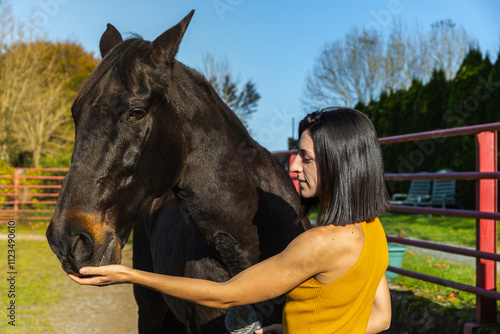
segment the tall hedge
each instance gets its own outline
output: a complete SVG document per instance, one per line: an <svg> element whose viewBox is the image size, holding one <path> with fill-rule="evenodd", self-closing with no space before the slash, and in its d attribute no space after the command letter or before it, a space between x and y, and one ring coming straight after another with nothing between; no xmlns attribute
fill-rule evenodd
<svg viewBox="0 0 500 334"><path fill-rule="evenodd" d="M496 122L500 121L500 56L493 65L488 56L484 57L478 49L471 49L464 59L460 68L453 80L446 80L443 71L435 71L427 84L415 80L409 89L383 93L377 101L371 101L368 105L360 104L355 107L369 116L376 127L379 137L383 137ZM435 172L441 169L451 169L457 171L475 171L475 135L453 137L429 139L415 142L385 145L382 147L386 172L397 173ZM475 209L475 183L471 181L457 181L457 192L467 209ZM389 187L390 192L404 192L408 190L409 182L390 182Z"/></svg>

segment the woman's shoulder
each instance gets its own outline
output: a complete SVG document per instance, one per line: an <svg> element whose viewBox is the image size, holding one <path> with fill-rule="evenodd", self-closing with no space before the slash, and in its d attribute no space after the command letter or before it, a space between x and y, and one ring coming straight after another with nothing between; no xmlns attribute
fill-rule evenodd
<svg viewBox="0 0 500 334"><path fill-rule="evenodd" d="M328 225L315 227L299 235L294 241L294 244L309 248L311 250L320 250L324 253L333 253L333 254L351 247L359 242L363 242L364 237L363 230L361 223L351 224L352 225L342 226Z"/></svg>
<svg viewBox="0 0 500 334"><path fill-rule="evenodd" d="M359 257L363 248L364 240L364 233L362 223L357 223L346 226L341 226L329 225L316 227L303 233L294 240L290 246L297 259L302 259L312 267L311 272L317 281L323 284L331 283L340 277L352 267Z"/></svg>
<svg viewBox="0 0 500 334"><path fill-rule="evenodd" d="M359 232L363 233L363 229L362 225L367 223L363 222L361 223L356 223L350 224L343 226L339 226L332 224L321 226L317 226L307 231L302 235L311 234L307 237L312 238L333 238L347 235L358 234Z"/></svg>

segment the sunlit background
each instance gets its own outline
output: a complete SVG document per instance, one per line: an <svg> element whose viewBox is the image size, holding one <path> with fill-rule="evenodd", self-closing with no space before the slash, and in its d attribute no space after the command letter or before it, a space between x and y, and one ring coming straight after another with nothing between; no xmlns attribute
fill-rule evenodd
<svg viewBox="0 0 500 334"><path fill-rule="evenodd" d="M352 28L374 29L384 34L389 33L395 23L400 22L407 25L410 30L418 28L423 33L428 32L433 23L448 19L467 32L468 36L476 41L483 54L489 53L492 62L497 58L500 42L500 3L494 0L480 1L456 1L450 0L432 1L389 0L337 1L265 1L231 0L135 1L125 0L101 1L53 0L6 0L3 5L10 5L16 18L28 22L41 34L54 41L70 41L81 43L85 49L99 56L98 42L109 21L125 36L135 33L142 35L146 40L151 40L179 21L193 8L196 12L182 43L177 59L189 66L201 70L203 55L207 53L227 60L231 70L242 82L252 81L261 97L256 112L252 114L248 124L254 138L271 151L288 149L287 137L296 136L297 123L309 109L302 102L306 79L325 44L342 40Z"/></svg>

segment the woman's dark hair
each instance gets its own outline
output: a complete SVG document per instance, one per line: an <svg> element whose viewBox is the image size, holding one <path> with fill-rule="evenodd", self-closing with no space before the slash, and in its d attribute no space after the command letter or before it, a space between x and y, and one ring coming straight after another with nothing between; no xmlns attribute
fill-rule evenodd
<svg viewBox="0 0 500 334"><path fill-rule="evenodd" d="M325 225L332 224L342 226L363 221L370 222L385 212L389 206L389 198L384 179L384 171L382 154L374 126L366 115L354 109L335 107L330 107L309 114L299 123L299 136L308 129L314 143L315 159L321 180L319 184L321 191L319 197L309 200L303 199L306 209L306 215L313 207L319 207L318 218L318 225Z"/></svg>

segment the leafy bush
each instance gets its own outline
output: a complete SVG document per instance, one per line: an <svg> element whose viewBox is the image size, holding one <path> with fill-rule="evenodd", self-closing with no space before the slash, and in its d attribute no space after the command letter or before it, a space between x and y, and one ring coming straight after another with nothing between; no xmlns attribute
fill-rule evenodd
<svg viewBox="0 0 500 334"><path fill-rule="evenodd" d="M5 201L7 200L7 196L1 196L1 194L10 193L14 192L13 191L12 187L7 187L8 185L12 185L14 182L13 178L0 178L0 201ZM5 162L1 160L0 161L0 176L13 176L14 174L14 168L10 166ZM0 204L0 208L4 208L5 206Z"/></svg>

